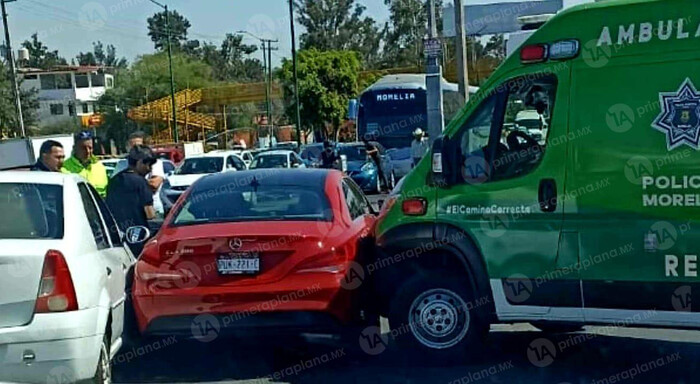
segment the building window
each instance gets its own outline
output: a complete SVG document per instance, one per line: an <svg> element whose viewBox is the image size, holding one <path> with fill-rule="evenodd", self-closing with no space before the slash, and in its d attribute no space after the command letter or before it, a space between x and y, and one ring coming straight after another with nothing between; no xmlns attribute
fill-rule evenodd
<svg viewBox="0 0 700 384"><path fill-rule="evenodd" d="M56 89L56 79L55 75L51 74L46 74L48 75L41 75L40 77L41 89L44 90L49 90Z"/></svg>
<svg viewBox="0 0 700 384"><path fill-rule="evenodd" d="M50 109L51 115L62 115L64 114L63 107L64 107L63 104L50 104Z"/></svg>
<svg viewBox="0 0 700 384"><path fill-rule="evenodd" d="M24 79L27 80L36 80L38 79L38 75L24 75Z"/></svg>
<svg viewBox="0 0 700 384"><path fill-rule="evenodd" d="M82 113L84 114L88 114L89 112L89 107L88 103L83 103L82 106Z"/></svg>
<svg viewBox="0 0 700 384"><path fill-rule="evenodd" d="M106 81L106 88L110 89L114 87L113 81L114 82L113 78L109 77L105 77Z"/></svg>
<svg viewBox="0 0 700 384"><path fill-rule="evenodd" d="M72 83L72 77L70 73L66 73L68 74L57 74L56 77L56 83L57 89L71 89L73 88Z"/></svg>
<svg viewBox="0 0 700 384"><path fill-rule="evenodd" d="M76 84L76 88L88 88L89 86L89 78L87 74L76 74L75 77Z"/></svg>
<svg viewBox="0 0 700 384"><path fill-rule="evenodd" d="M68 104L68 112L69 116L76 116L76 113L75 104L71 102L71 103Z"/></svg>
<svg viewBox="0 0 700 384"><path fill-rule="evenodd" d="M98 74L92 73L91 76L92 87L104 87L105 85L105 78L104 74Z"/></svg>

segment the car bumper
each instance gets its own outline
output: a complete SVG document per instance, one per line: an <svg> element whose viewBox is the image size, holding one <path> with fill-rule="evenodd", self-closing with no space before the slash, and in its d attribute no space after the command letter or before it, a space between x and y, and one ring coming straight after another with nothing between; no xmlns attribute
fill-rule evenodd
<svg viewBox="0 0 700 384"><path fill-rule="evenodd" d="M94 376L104 332L98 324L100 309L94 308L85 310L64 313L35 315L30 324L18 327L0 328L0 382L38 383L57 382L70 382L88 379ZM30 355L35 357L30 361L24 358Z"/></svg>
<svg viewBox="0 0 700 384"><path fill-rule="evenodd" d="M179 287L175 284L166 284L167 288L158 288L136 276L132 292L135 313L140 331L147 335L183 335L189 337L197 337L199 322L210 320L215 329L222 329L224 334L250 334L251 328L266 333L327 333L344 324L349 324L358 317L360 304L359 294L362 290L350 290L340 287L345 274L317 273L293 274L278 282L266 284L233 286ZM163 284L161 279L158 284Z"/></svg>

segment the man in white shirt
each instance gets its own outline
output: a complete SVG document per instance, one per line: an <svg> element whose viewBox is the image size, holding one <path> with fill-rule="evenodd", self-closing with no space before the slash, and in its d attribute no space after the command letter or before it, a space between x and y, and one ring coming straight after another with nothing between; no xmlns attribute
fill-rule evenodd
<svg viewBox="0 0 700 384"><path fill-rule="evenodd" d="M165 179L165 174L162 160L158 159L157 161L152 167L151 173L145 176L153 193L153 205L156 211L160 216L164 215L164 209L160 195L160 190ZM145 132L138 131L131 134L127 143L127 151L130 151L135 145L144 145ZM127 169L128 167L128 163L126 159L121 159L117 165L114 174L118 173Z"/></svg>
<svg viewBox="0 0 700 384"><path fill-rule="evenodd" d="M413 133L414 139L411 144L411 155L413 162L412 166L415 167L427 152L428 148L428 144L424 137L424 133L421 128L417 128Z"/></svg>

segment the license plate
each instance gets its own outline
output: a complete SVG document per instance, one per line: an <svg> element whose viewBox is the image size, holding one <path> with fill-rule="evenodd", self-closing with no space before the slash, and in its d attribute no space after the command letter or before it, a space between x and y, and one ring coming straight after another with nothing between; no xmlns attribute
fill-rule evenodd
<svg viewBox="0 0 700 384"><path fill-rule="evenodd" d="M260 270L260 259L258 253L232 253L228 254L223 254L218 257L217 264L218 272L222 275L224 275L258 274Z"/></svg>

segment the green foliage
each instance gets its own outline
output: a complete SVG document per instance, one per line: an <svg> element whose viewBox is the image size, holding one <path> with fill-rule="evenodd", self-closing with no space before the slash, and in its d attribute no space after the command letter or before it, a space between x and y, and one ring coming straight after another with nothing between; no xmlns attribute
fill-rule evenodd
<svg viewBox="0 0 700 384"><path fill-rule="evenodd" d="M56 123L39 128L34 128L30 129L30 134L35 135L45 135L66 134L78 132L83 128L81 124L75 119L73 120L67 120Z"/></svg>
<svg viewBox="0 0 700 384"><path fill-rule="evenodd" d="M314 48L322 51L335 50L350 50L359 52L366 66L371 67L378 61L383 34L374 19L364 15L366 8L352 0L299 0L295 2L299 23L307 30L300 36L302 49Z"/></svg>
<svg viewBox="0 0 700 384"><path fill-rule="evenodd" d="M423 53L423 40L426 35L429 15L425 0L383 0L390 10L390 21L386 26L384 32L386 37L383 58L383 68L414 66L418 67L422 66L425 59ZM437 0L436 4L438 33L441 33L442 25L442 0Z"/></svg>
<svg viewBox="0 0 700 384"><path fill-rule="evenodd" d="M0 62L0 131L2 135L9 136L20 135L19 123L17 117L14 94L12 86L9 68L4 63ZM37 111L39 107L36 90L22 90L20 87L20 95L22 107L22 114L26 129L35 125L37 121Z"/></svg>
<svg viewBox="0 0 700 384"><path fill-rule="evenodd" d="M244 44L242 36L228 33L219 48L211 43L206 42L200 45L200 42L196 40L188 41L183 48L183 51L192 57L201 60L211 66L213 70L213 79L217 81L232 82L240 82L263 81L264 76L264 72L262 64L260 60L248 57L258 50L257 46Z"/></svg>
<svg viewBox="0 0 700 384"><path fill-rule="evenodd" d="M166 12L162 11L155 14L151 17L147 19L148 27L148 34L154 44L156 50L167 50L167 41L168 33ZM170 27L171 45L174 49L180 49L187 40L187 33L192 24L184 16L175 11L168 11Z"/></svg>
<svg viewBox="0 0 700 384"><path fill-rule="evenodd" d="M326 136L330 136L326 130L327 124L331 124L335 135L346 114L349 99L356 96L359 90L358 85L358 76L361 69L361 62L357 53L350 51L328 51L324 52L314 49L300 51L298 57L299 90L302 124L304 128L323 132ZM294 102L293 73L291 60L284 60L279 76L284 84L285 100L288 100L287 115L290 121L295 121L296 111Z"/></svg>
<svg viewBox="0 0 700 384"><path fill-rule="evenodd" d="M45 69L50 69L59 65L67 65L67 62L64 58L60 57L57 50L50 51L48 47L41 42L38 37L38 33L34 33L31 37L31 40L27 40L22 43L22 47L26 48L29 52L29 61L24 65L27 67Z"/></svg>
<svg viewBox="0 0 700 384"><path fill-rule="evenodd" d="M82 65L103 66L119 68L125 68L129 65L125 57L118 58L116 52L116 47L113 45L107 45L106 50L104 44L100 41L96 42L93 42L93 51L85 53L80 52L76 58L77 64Z"/></svg>

